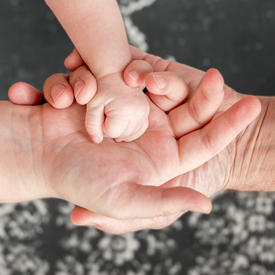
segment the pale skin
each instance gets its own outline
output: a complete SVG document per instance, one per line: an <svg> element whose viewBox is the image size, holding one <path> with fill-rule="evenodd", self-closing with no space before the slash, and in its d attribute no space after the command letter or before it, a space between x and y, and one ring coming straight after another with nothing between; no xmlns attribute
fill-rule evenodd
<svg viewBox="0 0 275 275"><path fill-rule="evenodd" d="M149 144L155 148L170 143L175 151L179 149L173 138L173 134L163 112L152 105L150 132L138 143L117 143L111 139L105 139L100 145L92 143L85 129L85 107L81 106L76 103L64 110L58 110L47 104L36 106L23 106L15 105L9 102L1 102L1 148L1 192L0 199L1 203L16 202L46 197L54 197L66 200L106 216L130 218L132 216L136 217L153 216L157 213L163 215L171 211L176 212L189 209L193 211L210 212L211 204L205 196L191 189L181 187L169 189L155 186L179 171L167 171L161 174L157 172L157 168L162 168L154 152L146 151ZM36 96L37 90L26 84L19 83L14 85L10 91L10 98L26 96L25 98ZM162 152L172 159L178 170L182 164L172 155L168 156L168 152ZM150 207L153 212L147 211ZM155 203L155 209L151 207ZM156 161L157 167L153 166Z"/></svg>
<svg viewBox="0 0 275 275"><path fill-rule="evenodd" d="M52 10L69 36L71 40L79 51L83 59L95 77L92 81L93 89L87 89L87 85L80 79L76 79L73 86L75 99L80 104L87 105L87 110L85 124L88 132L94 142L98 143L102 142L104 135L122 141L131 141L136 139L142 135L148 127L148 117L150 109L147 99L139 87L131 87L125 84L123 80L122 73L131 60L131 56L122 17L116 0L85 0L79 1L73 0L69 1L65 0L47 0L45 1ZM63 92L65 87L60 84L52 94L49 102L53 103L59 99ZM136 76L134 70L130 75L134 80Z"/></svg>
<svg viewBox="0 0 275 275"><path fill-rule="evenodd" d="M179 94L186 94L186 83L189 88L190 95L187 103L175 108L166 115L152 103L149 128L144 135L134 142L124 143L116 143L109 139L104 139L103 144L97 145L90 143L85 131L78 132L78 122L84 127L84 119L81 119L81 108L75 104L64 111L62 118L69 117L69 126L62 121L63 127L57 129L67 132L60 139L61 146L66 149L59 155L53 149L48 157L55 162L43 174L49 179L47 190L55 190L48 193L57 197L66 199L80 206L75 208L71 216L72 222L79 225L92 225L102 230L112 233L121 233L148 228L160 228L168 225L188 210L207 212L211 209L208 199L191 190L197 190L208 196L222 189L251 190L259 190L255 182L264 182L261 189L272 191L275 187L263 179L272 179L273 164L270 160L273 151L271 140L275 138L270 131L266 134L273 120L272 108L266 107L274 102L272 98L260 98L263 108L261 113L261 106L257 98L239 94L223 84L223 79L215 69L205 73L189 67L161 59L132 49L132 55L135 60L126 70L124 76L127 83L127 71L134 69L142 76L149 67L142 60L146 61L154 68L155 74L166 77L167 85L163 91L158 92L150 73L145 80L151 94L167 95L180 98ZM9 94L12 101L21 104L38 103L42 95L34 88L26 84L19 83L12 87ZM45 98L49 97L54 86L61 83L67 87L62 96L68 99L72 98L73 92L66 75L58 74L50 78L44 85ZM81 62L76 51L65 63L78 67ZM56 122L57 114L46 104L46 109L51 110L55 119L49 122L52 128ZM264 174L258 164L259 158L266 165ZM56 168L61 166L62 170L59 176ZM84 73L79 68L72 73ZM61 100L54 104L63 104L65 100ZM158 197L162 192L167 192L165 196ZM54 149L58 147L55 136ZM237 168L242 160L242 169ZM77 179L77 182L68 180L68 178ZM249 173L259 177L248 177ZM91 203L91 197L98 196ZM89 150L93 151L92 155L88 155ZM65 148L64 143L71 142ZM217 102L218 95L223 95ZM249 124L260 114L254 122ZM45 163L51 164L52 160ZM74 132L68 135L68 131ZM110 185L115 188L109 189ZM211 97L212 92L215 96Z"/></svg>

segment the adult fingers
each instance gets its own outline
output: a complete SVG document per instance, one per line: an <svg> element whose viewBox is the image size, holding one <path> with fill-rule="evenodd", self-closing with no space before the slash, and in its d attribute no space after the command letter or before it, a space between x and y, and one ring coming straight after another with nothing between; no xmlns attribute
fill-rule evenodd
<svg viewBox="0 0 275 275"><path fill-rule="evenodd" d="M51 76L45 81L43 89L44 91L44 96L47 102L57 109L61 109L69 107L74 101L74 94L73 90L68 81L68 75L59 73Z"/></svg>
<svg viewBox="0 0 275 275"><path fill-rule="evenodd" d="M79 53L77 50L78 49L74 49L72 53L65 59L64 64L67 69L71 71L73 71L79 67L85 64Z"/></svg>
<svg viewBox="0 0 275 275"><path fill-rule="evenodd" d="M92 226L98 229L111 234L122 234L141 230L146 229L160 229L168 226L180 217L184 213L178 213L173 215L162 217L157 217L149 219L137 219L119 220L104 216L90 211L84 208L77 206L72 212L70 218L72 223L79 226Z"/></svg>
<svg viewBox="0 0 275 275"><path fill-rule="evenodd" d="M248 96L243 98L218 117L201 129L184 136L179 141L179 156L181 163L181 168L178 175L194 169L207 161L217 154L222 150L243 130L258 116L261 110L261 103L255 96ZM184 119L181 123L185 123Z"/></svg>
<svg viewBox="0 0 275 275"><path fill-rule="evenodd" d="M129 46L130 50L132 59L135 60L142 60L147 56L145 55L149 55L147 53L140 50L130 45Z"/></svg>
<svg viewBox="0 0 275 275"><path fill-rule="evenodd" d="M136 60L143 60L150 64L155 72L158 72L169 71L177 73L180 77L182 77L190 89L190 92L193 93L197 87L203 77L205 73L204 72L186 65L182 64L169 60L165 60L157 56L146 53L142 51L131 46L130 45L131 56L132 54L132 59Z"/></svg>
<svg viewBox="0 0 275 275"><path fill-rule="evenodd" d="M141 86L142 88L146 87L149 92L148 94L151 100L160 108L165 111L168 111L181 104L188 94L188 87L181 77L177 74L172 72L168 72L152 73L153 71L152 67L149 63L142 60L135 60L130 63L124 72L124 80L128 86L135 87Z"/></svg>
<svg viewBox="0 0 275 275"><path fill-rule="evenodd" d="M43 102L44 100L44 95L39 90L32 86L26 83L22 82L18 82L11 86L8 92L8 96L11 102L15 104L24 105L37 105Z"/></svg>
<svg viewBox="0 0 275 275"><path fill-rule="evenodd" d="M206 73L198 87L195 94L190 101L185 104L171 111L168 116L173 127L174 133L177 138L200 128L209 122L214 116L218 110L224 98L224 81L221 75L218 71L214 69L210 69Z"/></svg>
<svg viewBox="0 0 275 275"><path fill-rule="evenodd" d="M118 185L112 187L105 191L98 199L94 198L95 200L92 205L85 206L79 205L102 215L118 219L132 219L151 218L161 216L168 216L184 212L189 210L194 212L209 213L211 210L211 202L206 196L192 189L184 187L176 187L168 188L149 186L144 186L129 182L123 182Z"/></svg>
<svg viewBox="0 0 275 275"><path fill-rule="evenodd" d="M146 77L145 82L148 93L149 98L161 109L166 112L171 110L182 103L186 99L188 95L189 89L183 79L177 74L173 72L162 72L158 73L151 73Z"/></svg>
<svg viewBox="0 0 275 275"><path fill-rule="evenodd" d="M90 71L86 65L85 65L78 68L72 72L69 76L69 82L74 91L74 95L76 100L79 104L84 105L88 103L94 96L97 90L97 83L95 78Z"/></svg>
<svg viewBox="0 0 275 275"><path fill-rule="evenodd" d="M152 66L148 63L142 60L134 60L127 66L123 74L124 80L127 85L131 87L141 87L143 90L145 87L145 79L148 74L152 72L153 72L153 70Z"/></svg>

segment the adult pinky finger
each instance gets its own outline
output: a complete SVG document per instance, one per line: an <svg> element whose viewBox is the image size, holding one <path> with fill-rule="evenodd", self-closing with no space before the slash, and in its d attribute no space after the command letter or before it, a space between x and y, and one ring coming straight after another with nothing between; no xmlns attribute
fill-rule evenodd
<svg viewBox="0 0 275 275"><path fill-rule="evenodd" d="M153 102L161 109L167 112L171 110L179 105L183 103L183 102L188 96L189 92L189 88L185 81L180 76L173 72L156 72L148 74L145 80L146 87L148 91L148 95Z"/></svg>
<svg viewBox="0 0 275 275"><path fill-rule="evenodd" d="M8 92L8 96L11 102L15 104L24 105L37 105L43 102L44 100L44 95L39 90L32 86L26 83L22 82L18 82L11 86Z"/></svg>
<svg viewBox="0 0 275 275"><path fill-rule="evenodd" d="M143 90L145 87L145 79L148 74L154 71L151 65L147 62L143 60L134 60L129 64L125 70L123 75L125 83L129 86L132 87L141 87Z"/></svg>
<svg viewBox="0 0 275 275"><path fill-rule="evenodd" d="M104 216L90 211L84 208L77 206L72 212L70 218L72 223L78 226L92 226L98 229L111 234L122 234L141 230L148 229L161 229L168 226L178 219L183 213L179 213L172 215L164 217L157 217L149 219L131 219L119 220Z"/></svg>

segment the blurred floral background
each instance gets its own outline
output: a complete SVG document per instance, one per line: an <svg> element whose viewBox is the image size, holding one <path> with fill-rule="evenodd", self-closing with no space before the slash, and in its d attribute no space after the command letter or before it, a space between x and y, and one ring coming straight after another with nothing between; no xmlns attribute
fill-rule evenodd
<svg viewBox="0 0 275 275"><path fill-rule="evenodd" d="M147 230L118 236L108 235L93 228L75 227L69 222L69 215L74 206L66 202L52 199L39 200L25 203L0 205L0 275L14 274L101 275L242 275L275 275L275 194L222 192L213 198L213 212L208 216L192 213L185 215L171 226L159 231ZM275 1L268 0L119 0L130 42L140 49L205 70L212 67L219 69L223 75L227 84L239 92L258 95L275 95L275 34ZM8 88L15 82L24 81L42 89L44 80L53 73L66 72L62 62L74 47L43 0L0 0L0 92L1 100L6 100Z"/></svg>

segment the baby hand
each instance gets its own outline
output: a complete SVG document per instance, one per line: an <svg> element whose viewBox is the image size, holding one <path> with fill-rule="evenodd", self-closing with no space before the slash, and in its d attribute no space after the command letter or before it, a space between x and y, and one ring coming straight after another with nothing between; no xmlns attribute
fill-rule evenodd
<svg viewBox="0 0 275 275"><path fill-rule="evenodd" d="M118 142L123 141L131 141L137 139L145 132L148 127L148 118L150 109L147 97L140 88L132 88L126 85L122 77L122 73L117 73L113 74L107 75L97 80L97 90L96 94L91 101L87 105L86 122L86 128L93 141L96 143L100 143L103 139L104 135L108 137L113 138Z"/></svg>

